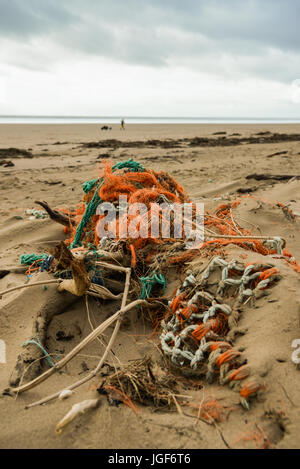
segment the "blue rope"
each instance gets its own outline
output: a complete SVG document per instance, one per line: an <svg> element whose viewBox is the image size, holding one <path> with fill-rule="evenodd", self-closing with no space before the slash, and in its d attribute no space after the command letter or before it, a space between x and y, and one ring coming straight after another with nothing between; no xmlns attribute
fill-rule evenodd
<svg viewBox="0 0 300 469"><path fill-rule="evenodd" d="M43 260L42 264L41 262L40 270L41 272L46 271L48 272L50 269L52 263L54 259L54 257L50 255L47 259Z"/></svg>
<svg viewBox="0 0 300 469"><path fill-rule="evenodd" d="M51 368L55 366L55 364L52 360L49 354L41 344L39 340L40 339L35 340L33 339L28 341L23 344L22 343L22 347L24 347L30 344L33 344L37 346L41 349L45 356Z"/></svg>

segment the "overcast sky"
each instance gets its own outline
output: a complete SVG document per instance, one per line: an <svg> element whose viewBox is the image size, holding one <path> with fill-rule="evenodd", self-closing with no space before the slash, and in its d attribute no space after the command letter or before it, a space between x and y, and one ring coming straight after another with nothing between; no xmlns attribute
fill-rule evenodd
<svg viewBox="0 0 300 469"><path fill-rule="evenodd" d="M0 114L45 115L89 115L222 117L244 116L255 117L300 117L300 1L292 0L0 0Z"/></svg>

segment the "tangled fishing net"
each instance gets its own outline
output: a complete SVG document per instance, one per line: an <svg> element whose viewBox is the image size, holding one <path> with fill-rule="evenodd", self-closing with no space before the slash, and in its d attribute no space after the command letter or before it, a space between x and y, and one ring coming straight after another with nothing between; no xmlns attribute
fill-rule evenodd
<svg viewBox="0 0 300 469"><path fill-rule="evenodd" d="M160 327L160 345L163 353L175 368L205 375L209 383L217 379L221 385L228 384L240 394L240 402L245 408L249 408L249 400L265 387L257 378L250 376L251 372L245 356L234 347L235 330L237 326L239 305L255 300L263 291L276 283L280 279L278 270L270 263L253 263L246 265L236 260L225 260L224 247L231 245L266 256L281 257L299 272L300 267L285 247L285 241L279 237L254 236L250 231L240 227L234 219L232 210L240 204L242 199L222 204L213 212L204 214L204 241L190 249L183 229L181 237L174 236L175 224L174 218L170 217L172 228L168 237L152 236L151 217L158 216L160 225L160 235L166 221L162 212L157 211L157 206L165 205L184 204L191 202L184 190L167 172L146 169L139 163L130 160L115 165L105 164L100 177L83 184L83 203L75 210L64 211L64 216L68 221L64 229L68 237L65 242L73 256L80 255L90 279L89 285L104 285L102 271L95 267L95 260L108 260L132 268L134 283L134 294L137 298L148 299L159 298L164 307L163 314L152 316L156 318L156 327ZM36 270L40 268L57 273L62 278L72 279L72 270L68 263L63 264L58 256L38 255L22 256L21 262ZM165 298L164 294L171 270L184 275L185 279L171 297ZM99 237L99 227L105 219L106 213L97 213L100 203L109 203L114 206L116 218L105 222L106 236ZM146 396L153 383L149 366L147 382L140 380L137 389ZM205 270L192 267L191 261L199 257L209 261ZM133 203L143 203L147 208L147 214L129 212ZM133 394L129 389L132 384L127 373L125 383L118 391ZM120 197L126 197L126 210L120 204ZM138 236L142 223L146 230L143 237ZM157 399L166 398L163 392ZM192 204L192 214L196 207ZM120 373L116 382L122 378ZM135 227L134 234L130 228ZM110 386L117 385L111 381Z"/></svg>

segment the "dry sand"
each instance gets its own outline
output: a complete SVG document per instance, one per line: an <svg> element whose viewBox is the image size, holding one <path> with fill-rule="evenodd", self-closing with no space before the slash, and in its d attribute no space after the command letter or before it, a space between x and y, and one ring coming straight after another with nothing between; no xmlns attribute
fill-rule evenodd
<svg viewBox="0 0 300 469"><path fill-rule="evenodd" d="M20 254L45 251L63 237L62 228L49 220L31 220L23 214L26 209L36 207L34 200L45 200L53 207L73 207L82 200L81 184L97 176L102 156L106 155L115 162L131 157L156 170L167 170L182 184L194 200L204 200L207 210L217 206L216 197L229 193L238 196L236 190L246 187L265 202L261 204L253 199L246 199L234 213L244 227L259 226L262 234L286 237L289 250L300 260L299 224L300 206L300 180L282 182L246 180L248 174L259 173L300 175L300 141L287 141L276 143L245 143L236 146L200 147L182 143L176 148L163 148L159 145L123 148L111 144L109 148L85 148L80 144L107 139L131 141L192 139L196 137L212 137L215 132L237 133L247 138L261 132L299 133L300 125L131 125L121 132L117 125L110 131L101 131L99 125L0 125L0 149L12 147L31 151L34 158L6 157L16 165L6 168L0 166L0 270L18 265ZM100 408L79 418L59 437L54 434L55 425L75 402L96 397L93 386L100 382L98 378L76 390L75 394L67 401L54 401L44 406L25 410L26 405L70 384L95 366L103 348L97 341L90 345L64 369L36 388L17 397L0 396L0 448L203 448L250 447L270 445L276 448L300 448L300 372L292 362L292 341L300 338L300 276L282 260L275 260L283 278L268 297L258 300L255 308L248 306L243 309L239 326L248 331L236 340L236 347L244 349L251 368L263 378L267 389L262 398L253 402L249 413L238 405L238 395L226 387L204 384L203 389L193 393L195 403L210 395L235 409L217 428L175 412L154 412L151 407L141 407L137 416L126 406L110 407L103 396ZM31 333L32 323L43 303L56 287L49 286L47 292L40 287L12 293L0 299L0 338L7 343L7 364L0 364L0 391L6 389L22 344ZM54 319L49 326L47 348L53 354L66 353L91 331L83 302L79 302ZM150 326L140 317L134 324L124 325L114 348L115 354L122 363L154 352ZM108 303L101 309L91 300L90 305L92 321L97 325L115 309L115 303ZM24 275L12 273L0 280L0 291L24 282ZM285 217L277 202L287 204L298 215L293 223ZM58 330L74 337L68 343L56 340ZM229 256L240 257L241 251L231 246ZM259 259L258 255L248 253L247 262ZM279 152L286 153L268 157ZM110 361L116 360L111 354Z"/></svg>

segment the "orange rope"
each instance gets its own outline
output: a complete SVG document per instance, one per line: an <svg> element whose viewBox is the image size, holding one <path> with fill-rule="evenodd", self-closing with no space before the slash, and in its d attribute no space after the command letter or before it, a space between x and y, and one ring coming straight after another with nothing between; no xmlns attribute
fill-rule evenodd
<svg viewBox="0 0 300 469"><path fill-rule="evenodd" d="M135 268L136 266L137 261L136 258L136 254L135 249L133 245L133 244L130 245L130 249L132 256L132 260L131 264L132 268Z"/></svg>

